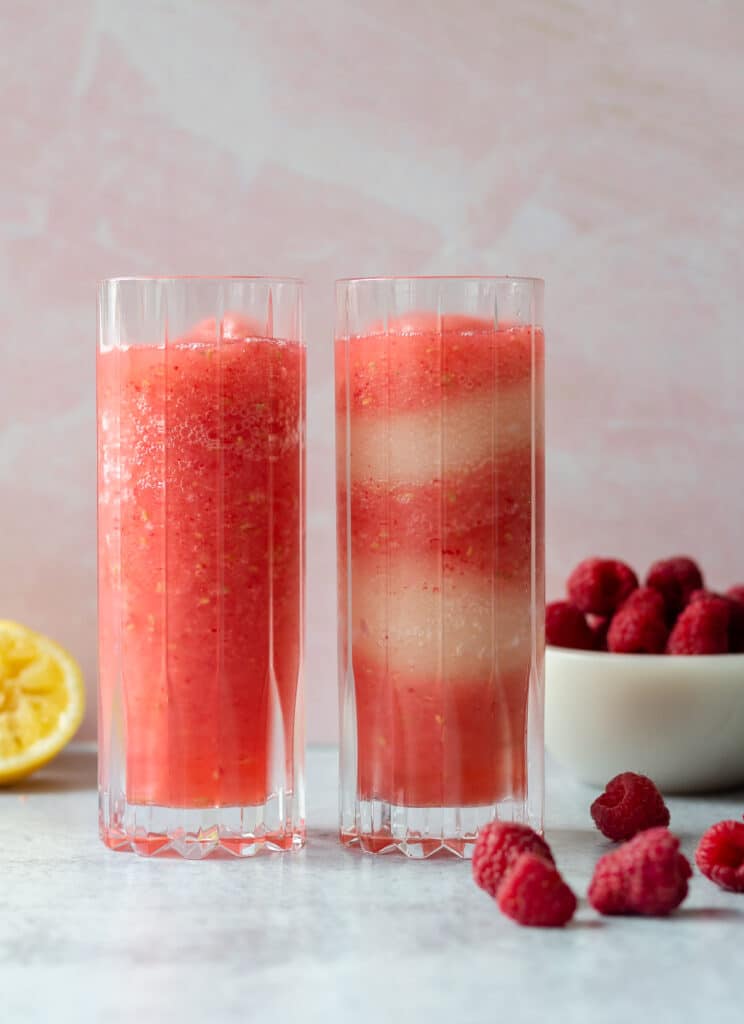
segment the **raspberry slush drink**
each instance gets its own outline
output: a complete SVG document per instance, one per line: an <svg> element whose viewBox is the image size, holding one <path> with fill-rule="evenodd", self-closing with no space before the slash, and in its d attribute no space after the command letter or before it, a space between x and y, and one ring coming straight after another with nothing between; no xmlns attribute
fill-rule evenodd
<svg viewBox="0 0 744 1024"><path fill-rule="evenodd" d="M536 309L540 296L537 281L410 280L341 283L336 362L340 643L342 718L342 838L371 850L398 849L422 857L443 847L466 856L480 825L498 816L539 822L541 793L543 545L543 335Z"/></svg>
<svg viewBox="0 0 744 1024"><path fill-rule="evenodd" d="M172 308L161 342L128 344L120 334L98 352L99 458L99 579L101 778L101 833L106 844L152 854L167 849L200 857L219 847L238 854L293 847L302 841L300 666L302 650L304 495L304 406L305 352L296 326L284 336L264 317L220 312L225 309L278 306L282 285L258 285L200 282L202 312L216 300L220 314L193 325L186 294L182 318L189 328L171 337L172 311L188 282L149 282L144 292L164 291ZM132 282L110 285L109 307L125 304ZM227 306L228 298L243 299L243 306Z"/></svg>
<svg viewBox="0 0 744 1024"><path fill-rule="evenodd" d="M103 526L113 526L113 505L119 529L102 531L102 620L107 626L115 613L122 618L121 655L127 666L125 698L128 718L127 793L134 803L193 807L264 803L267 791L270 668L280 701L293 706L298 674L300 601L298 402L303 366L300 346L256 338L224 341L218 368L216 343L210 340L174 342L165 352L149 346L102 354L99 362L103 446L108 454L118 449L119 471L127 489L104 488ZM283 373L288 395L282 410L267 400L275 373ZM106 644L102 653L103 687L115 679L114 646ZM273 644L269 640L269 611L273 612ZM273 523L265 512L268 501L273 500ZM118 405L118 418L111 414L114 400ZM172 450L165 467L165 448ZM162 444L153 434L162 431Z"/></svg>

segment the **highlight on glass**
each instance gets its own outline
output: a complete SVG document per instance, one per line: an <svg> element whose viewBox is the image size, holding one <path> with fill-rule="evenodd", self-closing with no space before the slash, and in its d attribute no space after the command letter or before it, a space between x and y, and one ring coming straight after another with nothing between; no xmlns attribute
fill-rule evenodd
<svg viewBox="0 0 744 1024"><path fill-rule="evenodd" d="M171 853L194 859L221 852L239 856L300 848L305 838L303 658L305 487L305 354L299 281L251 278L128 278L103 281L100 286L97 364L99 605L99 828L105 845L146 855Z"/></svg>
<svg viewBox="0 0 744 1024"><path fill-rule="evenodd" d="M419 859L443 850L469 858L480 827L493 819L524 822L542 829L543 797L544 512L544 338L542 322L543 282L524 278L390 278L338 282L335 356L341 763L340 829L342 842L375 853L397 850Z"/></svg>

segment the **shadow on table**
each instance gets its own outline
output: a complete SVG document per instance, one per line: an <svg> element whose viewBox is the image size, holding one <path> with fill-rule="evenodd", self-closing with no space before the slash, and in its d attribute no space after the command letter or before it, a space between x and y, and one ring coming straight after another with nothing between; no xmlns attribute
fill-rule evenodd
<svg viewBox="0 0 744 1024"><path fill-rule="evenodd" d="M53 761L30 777L8 787L0 788L0 799L4 796L18 796L60 792L77 792L95 790L97 786L97 763L95 750L90 749L70 749L62 753Z"/></svg>
<svg viewBox="0 0 744 1024"><path fill-rule="evenodd" d="M569 923L568 928L572 931L596 931L606 927L606 921L600 918L580 919L574 919Z"/></svg>
<svg viewBox="0 0 744 1024"><path fill-rule="evenodd" d="M744 916L744 910L728 907L716 907L688 908L682 907L673 914L674 921L683 920L698 922L708 922L721 923L729 921L741 921Z"/></svg>

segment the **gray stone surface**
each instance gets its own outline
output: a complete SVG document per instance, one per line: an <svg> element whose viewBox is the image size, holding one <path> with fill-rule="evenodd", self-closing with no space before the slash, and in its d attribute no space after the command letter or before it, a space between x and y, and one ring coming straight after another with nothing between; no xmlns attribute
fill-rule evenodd
<svg viewBox="0 0 744 1024"><path fill-rule="evenodd" d="M471 881L469 864L449 859L412 863L400 857L373 858L341 849L336 840L336 756L333 750L311 750L308 757L308 846L302 853L240 861L145 860L105 850L96 834L95 755L89 748L75 748L23 786L0 792L0 1019L3 1024L56 1024L60 1022L228 1022L301 1020L307 1024L350 1019L359 1024L395 1021L459 1024L561 1020L585 1024L625 1022L742 1021L741 979L744 966L744 896L725 894L697 874L684 908L669 920L600 919L583 901L575 923L565 931L525 930L509 922ZM549 770L547 834L565 876L582 897L604 841L592 828L587 809L594 793ZM673 825L691 856L697 836L709 823L744 812L744 793L701 799L671 799Z"/></svg>

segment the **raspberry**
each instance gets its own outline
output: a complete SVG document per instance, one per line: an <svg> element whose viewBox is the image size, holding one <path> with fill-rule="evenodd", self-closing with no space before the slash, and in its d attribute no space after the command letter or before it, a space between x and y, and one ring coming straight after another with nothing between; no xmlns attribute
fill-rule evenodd
<svg viewBox="0 0 744 1024"><path fill-rule="evenodd" d="M573 571L567 580L567 590L570 601L583 612L602 616L612 614L638 585L638 580L632 569L620 561L596 558L589 558L580 563Z"/></svg>
<svg viewBox="0 0 744 1024"><path fill-rule="evenodd" d="M721 654L729 651L729 632L732 603L729 599L705 592L692 593L690 602L680 615L669 637L667 648L667 653L683 655Z"/></svg>
<svg viewBox="0 0 744 1024"><path fill-rule="evenodd" d="M689 603L693 604L706 599L713 598L727 602L729 611L728 646L728 651L732 653L744 653L744 603L735 596L738 588L732 588L726 596L705 590L697 590L691 595Z"/></svg>
<svg viewBox="0 0 744 1024"><path fill-rule="evenodd" d="M744 823L733 820L725 820L714 825L704 833L699 843L695 857L697 865L703 874L721 888L733 892L744 892Z"/></svg>
<svg viewBox="0 0 744 1024"><path fill-rule="evenodd" d="M664 598L667 607L673 615L678 614L687 604L693 592L704 588L705 584L702 571L696 562L688 556L676 556L671 558L657 561L649 569L646 579L646 585L658 590Z"/></svg>
<svg viewBox="0 0 744 1024"><path fill-rule="evenodd" d="M573 892L562 878L553 862L532 853L523 853L518 858L499 889L498 898L499 909L507 916L521 925L543 927L562 927L570 921L576 911L577 901Z"/></svg>
<svg viewBox="0 0 744 1024"><path fill-rule="evenodd" d="M595 649L595 637L582 612L569 602L559 601L547 605L545 615L546 643L556 646L575 649Z"/></svg>
<svg viewBox="0 0 744 1024"><path fill-rule="evenodd" d="M642 586L632 592L622 605L622 609L631 609L647 611L662 619L665 613L665 605L662 597L656 589L646 586Z"/></svg>
<svg viewBox="0 0 744 1024"><path fill-rule="evenodd" d="M670 814L658 789L650 778L630 771L618 775L608 782L602 795L593 802L590 809L591 815L598 829L608 838L615 841L627 840L644 830L657 826L669 825Z"/></svg>
<svg viewBox="0 0 744 1024"><path fill-rule="evenodd" d="M729 589L726 596L731 603L730 608L731 616L729 630L729 650L733 653L744 653L744 584Z"/></svg>
<svg viewBox="0 0 744 1024"><path fill-rule="evenodd" d="M645 830L618 849L601 857L597 864L588 892L588 899L592 906L602 914L612 915L623 914L632 915L663 916L669 914L681 904L688 892L688 880L692 873L688 860L679 851L679 839L664 827Z"/></svg>
<svg viewBox="0 0 744 1024"><path fill-rule="evenodd" d="M646 578L646 586L656 589L663 597L667 612L667 620L671 624L687 604L692 592L704 586L702 574L696 563L688 557L679 556L655 562L650 568Z"/></svg>
<svg viewBox="0 0 744 1024"><path fill-rule="evenodd" d="M475 882L492 897L496 897L500 884L517 859L524 853L529 852L552 862L553 858L550 848L544 839L527 825L494 821L481 828L474 848L472 860L472 869Z"/></svg>
<svg viewBox="0 0 744 1024"><path fill-rule="evenodd" d="M625 868L623 862L617 855L619 850L604 855L598 860L588 891L588 899L591 905L599 912L606 915L621 915L627 912L626 903L625 880Z"/></svg>
<svg viewBox="0 0 744 1024"><path fill-rule="evenodd" d="M663 598L654 590L645 586L633 592L612 619L607 636L608 650L617 653L657 654L663 652L667 643L668 631L664 617L665 610Z"/></svg>

